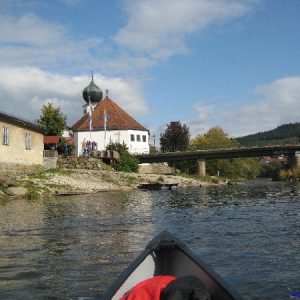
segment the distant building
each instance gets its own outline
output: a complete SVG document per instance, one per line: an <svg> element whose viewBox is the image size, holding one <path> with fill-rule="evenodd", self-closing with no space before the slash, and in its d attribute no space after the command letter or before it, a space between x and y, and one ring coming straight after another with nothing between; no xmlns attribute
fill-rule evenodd
<svg viewBox="0 0 300 300"><path fill-rule="evenodd" d="M93 77L91 83L83 91L83 98L86 102L84 106L84 115L71 127L73 132L73 138L75 146L75 153L77 156L84 155L86 148L90 148L100 150L104 150L109 143L125 143L130 153L135 154L149 153L149 130L147 129L139 123L119 106L114 101L108 97L108 90L104 99L101 89L94 83Z"/></svg>
<svg viewBox="0 0 300 300"><path fill-rule="evenodd" d="M28 167L36 165L43 165L43 151L44 147L43 138L43 129L37 124L21 118L2 112L0 112L1 141L0 148L0 173L11 173L10 171L18 173L17 169L24 170L29 168L22 168L22 166Z"/></svg>
<svg viewBox="0 0 300 300"><path fill-rule="evenodd" d="M259 160L260 164L279 163L280 163L284 165L288 164L288 160L287 156L281 155L277 156L265 156L260 158Z"/></svg>

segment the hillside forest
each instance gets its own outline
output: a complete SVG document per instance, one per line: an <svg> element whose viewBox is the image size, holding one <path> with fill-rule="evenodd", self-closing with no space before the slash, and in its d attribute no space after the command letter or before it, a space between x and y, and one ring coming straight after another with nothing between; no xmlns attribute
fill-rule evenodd
<svg viewBox="0 0 300 300"><path fill-rule="evenodd" d="M178 121L169 123L167 128L160 138L161 151L181 151L185 149L190 151L212 149L238 148L240 147L273 145L298 144L300 140L300 123L286 124L279 126L272 130L258 133L237 138L230 138L226 132L220 127L213 127L203 134L199 134L190 140L189 128L184 123L183 125ZM208 175L215 176L219 176L232 179L251 179L259 176L282 180L298 178L300 174L299 170L288 170L285 164L278 162L263 163L259 158L235 158L233 159L215 159L206 161L206 170ZM175 165L177 169L186 174L195 175L197 170L196 162L187 161L185 162L180 162Z"/></svg>

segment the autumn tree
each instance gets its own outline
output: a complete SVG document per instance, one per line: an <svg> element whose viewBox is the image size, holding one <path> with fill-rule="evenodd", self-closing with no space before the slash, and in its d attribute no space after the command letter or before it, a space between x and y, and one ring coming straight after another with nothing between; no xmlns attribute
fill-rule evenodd
<svg viewBox="0 0 300 300"><path fill-rule="evenodd" d="M167 126L166 130L162 133L160 135L160 143L162 152L169 151L174 152L172 151L186 150L188 147L190 139L190 135L189 128L186 124L181 124L180 121L171 121Z"/></svg>
<svg viewBox="0 0 300 300"><path fill-rule="evenodd" d="M208 132L204 134L200 134L191 140L189 147L190 150L197 150L214 149L235 148L239 146L239 144L236 140L229 138L228 134L221 128L221 127L217 126L208 130Z"/></svg>
<svg viewBox="0 0 300 300"><path fill-rule="evenodd" d="M61 136L65 127L66 127L66 115L65 115L61 112L59 107L54 107L52 103L48 103L47 105L43 105L42 109L41 110L41 115L37 122L39 124L43 127L44 133L44 135L56 135Z"/></svg>
<svg viewBox="0 0 300 300"><path fill-rule="evenodd" d="M259 165L256 159L250 158L234 158L230 159L212 159L206 161L206 167L207 173L211 175L215 175L219 174L224 177L231 178L253 178L258 175L259 171ZM203 150L214 149L235 148L239 147L239 143L234 139L230 138L226 132L222 128L217 126L209 129L207 133L198 135L192 139L189 146L189 150ZM194 164L189 164L190 173L194 173L196 169Z"/></svg>
<svg viewBox="0 0 300 300"><path fill-rule="evenodd" d="M209 148L209 142L205 135L204 134L200 134L198 135L192 139L189 145L189 150L205 150Z"/></svg>

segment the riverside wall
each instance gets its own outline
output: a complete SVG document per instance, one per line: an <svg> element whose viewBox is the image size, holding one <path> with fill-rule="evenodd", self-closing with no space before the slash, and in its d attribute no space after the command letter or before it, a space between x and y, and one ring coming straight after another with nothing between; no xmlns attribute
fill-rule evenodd
<svg viewBox="0 0 300 300"><path fill-rule="evenodd" d="M89 157L68 157L66 158L58 157L57 162L57 167L59 168L72 169L78 169L99 170L111 170L110 166L102 162L102 160L97 158Z"/></svg>
<svg viewBox="0 0 300 300"><path fill-rule="evenodd" d="M11 176L27 174L31 173L35 173L40 172L44 170L44 166L40 164L24 165L25 164L12 163L8 163L0 162L0 176Z"/></svg>

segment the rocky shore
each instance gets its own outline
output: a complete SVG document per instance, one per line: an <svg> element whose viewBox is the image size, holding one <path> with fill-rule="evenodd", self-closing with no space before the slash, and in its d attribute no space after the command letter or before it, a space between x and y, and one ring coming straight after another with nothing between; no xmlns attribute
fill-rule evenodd
<svg viewBox="0 0 300 300"><path fill-rule="evenodd" d="M33 198L58 194L94 193L103 191L124 190L130 190L137 189L140 184L150 183L171 184L178 184L179 188L195 187L222 184L226 183L217 179L210 182L206 182L196 178L185 177L178 175L163 175L151 174L129 173L118 172L111 170L100 170L72 169L56 169L37 174L21 176L14 178L0 178L0 197L7 197L11 196Z"/></svg>

